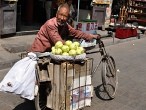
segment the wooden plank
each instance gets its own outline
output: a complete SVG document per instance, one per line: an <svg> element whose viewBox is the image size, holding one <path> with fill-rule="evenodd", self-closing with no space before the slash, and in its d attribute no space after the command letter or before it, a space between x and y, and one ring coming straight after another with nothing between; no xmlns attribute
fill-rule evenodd
<svg viewBox="0 0 146 110"><path fill-rule="evenodd" d="M42 82L46 81L50 81L48 74L48 71L46 70L42 70L41 73L41 80Z"/></svg>
<svg viewBox="0 0 146 110"><path fill-rule="evenodd" d="M37 67L39 77L40 81L41 82L50 81L49 74L48 76L49 73L48 72L47 65L43 64L38 64Z"/></svg>
<svg viewBox="0 0 146 110"><path fill-rule="evenodd" d="M60 95L59 93L60 97L60 100L59 98L60 102L59 106L60 110L65 110L65 97L66 91L65 93L66 89L66 84L65 86L66 82L65 84L66 80L65 81L66 77L65 70L66 64L62 63L61 64L60 77Z"/></svg>
<svg viewBox="0 0 146 110"><path fill-rule="evenodd" d="M81 71L90 70L91 68L91 59L90 61L89 59L84 62L87 64L75 64L75 70L77 71ZM85 66L86 65L88 66Z"/></svg>
<svg viewBox="0 0 146 110"><path fill-rule="evenodd" d="M55 64L54 67L54 85L55 91L55 95L54 99L55 99L53 103L54 103L55 107L54 106L54 110L59 110L59 99L60 85L60 80L59 82L60 78L59 80L60 74L60 70L61 66L57 64Z"/></svg>
<svg viewBox="0 0 146 110"><path fill-rule="evenodd" d="M52 63L51 62L48 66L49 77L50 77L52 87L52 89L54 84L53 80L54 70L53 72L54 68L53 70L54 66L54 64ZM46 104L48 108L53 109L53 88L50 93L47 97L47 104Z"/></svg>
<svg viewBox="0 0 146 110"><path fill-rule="evenodd" d="M70 110L71 96L71 86L73 83L73 74L74 76L73 64L67 63L66 70L65 68L66 72L66 110Z"/></svg>

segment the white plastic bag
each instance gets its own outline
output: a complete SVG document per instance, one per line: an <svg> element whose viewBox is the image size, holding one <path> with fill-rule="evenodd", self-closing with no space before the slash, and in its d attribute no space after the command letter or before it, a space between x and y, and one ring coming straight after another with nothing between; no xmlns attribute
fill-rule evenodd
<svg viewBox="0 0 146 110"><path fill-rule="evenodd" d="M80 44L82 47L89 47L96 46L96 39L92 39L91 41L87 41L83 39L81 39Z"/></svg>
<svg viewBox="0 0 146 110"><path fill-rule="evenodd" d="M9 92L16 94L22 95L21 96L21 97L31 100L35 99L34 98L34 89L36 80L35 71L35 66L37 62L36 60L37 60L36 54L35 54L31 52L29 54L28 52L28 57L26 57L20 60L14 64L14 65L9 71L4 78L0 84L0 91Z"/></svg>

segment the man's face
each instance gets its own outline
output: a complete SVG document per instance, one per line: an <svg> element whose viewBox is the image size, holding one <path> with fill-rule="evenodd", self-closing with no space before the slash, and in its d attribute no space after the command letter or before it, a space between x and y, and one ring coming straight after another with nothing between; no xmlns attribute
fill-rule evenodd
<svg viewBox="0 0 146 110"><path fill-rule="evenodd" d="M67 8L63 7L59 9L56 14L57 21L58 25L64 25L66 22L68 18L69 14L69 10Z"/></svg>

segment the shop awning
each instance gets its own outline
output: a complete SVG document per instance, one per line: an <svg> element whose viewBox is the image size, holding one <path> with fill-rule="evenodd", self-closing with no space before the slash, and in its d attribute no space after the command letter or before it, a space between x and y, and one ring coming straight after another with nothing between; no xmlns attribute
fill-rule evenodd
<svg viewBox="0 0 146 110"><path fill-rule="evenodd" d="M17 2L19 0L3 0L5 1L12 2L16 1Z"/></svg>
<svg viewBox="0 0 146 110"><path fill-rule="evenodd" d="M110 4L111 2L111 0L92 0L92 4Z"/></svg>

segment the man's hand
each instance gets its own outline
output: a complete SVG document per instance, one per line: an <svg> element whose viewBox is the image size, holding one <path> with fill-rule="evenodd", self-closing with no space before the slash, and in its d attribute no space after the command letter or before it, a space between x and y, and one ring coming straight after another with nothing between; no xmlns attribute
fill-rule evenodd
<svg viewBox="0 0 146 110"><path fill-rule="evenodd" d="M96 39L100 39L101 37L101 35L99 34L93 35L93 38Z"/></svg>
<svg viewBox="0 0 146 110"><path fill-rule="evenodd" d="M101 37L101 35L99 34L97 34L97 38L95 39L100 39Z"/></svg>

